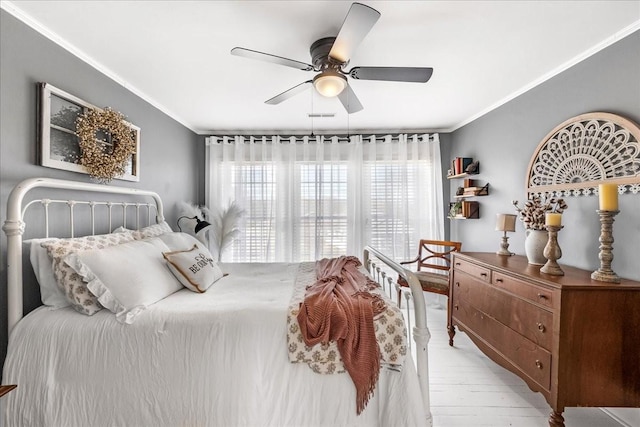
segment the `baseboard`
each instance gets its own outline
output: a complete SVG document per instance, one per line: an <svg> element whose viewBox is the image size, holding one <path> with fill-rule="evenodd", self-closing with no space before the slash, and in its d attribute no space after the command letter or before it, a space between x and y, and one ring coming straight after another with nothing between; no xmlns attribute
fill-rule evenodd
<svg viewBox="0 0 640 427"><path fill-rule="evenodd" d="M622 418L611 409L609 408L600 408L603 412L625 427L636 427L630 423L632 421L628 421Z"/></svg>

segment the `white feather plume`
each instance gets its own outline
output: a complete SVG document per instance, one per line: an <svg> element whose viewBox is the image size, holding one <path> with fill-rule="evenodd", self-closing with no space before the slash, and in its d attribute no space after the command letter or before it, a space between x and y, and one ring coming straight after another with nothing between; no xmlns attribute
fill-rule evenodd
<svg viewBox="0 0 640 427"><path fill-rule="evenodd" d="M213 213L210 217L213 228L212 232L213 238L211 242L212 248L218 255L219 261L223 252L240 234L241 221L246 211L238 205L234 200L225 208L220 209L217 213Z"/></svg>

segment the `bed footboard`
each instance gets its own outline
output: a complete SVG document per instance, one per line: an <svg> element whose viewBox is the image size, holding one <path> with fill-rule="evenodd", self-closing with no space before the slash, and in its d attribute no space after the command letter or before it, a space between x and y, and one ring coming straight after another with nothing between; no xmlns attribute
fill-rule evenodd
<svg viewBox="0 0 640 427"><path fill-rule="evenodd" d="M413 329L413 336L416 346L416 367L426 413L427 425L432 426L432 417L430 409L429 383L428 360L428 343L431 336L427 324L426 306L424 298L412 298L414 306L415 320L415 325ZM406 269L379 251L367 245L363 251L363 263L373 277L372 264L373 266L372 257L376 258L392 269L400 276L406 280L410 287L411 291L414 295L422 295L423 291L418 279L411 271Z"/></svg>

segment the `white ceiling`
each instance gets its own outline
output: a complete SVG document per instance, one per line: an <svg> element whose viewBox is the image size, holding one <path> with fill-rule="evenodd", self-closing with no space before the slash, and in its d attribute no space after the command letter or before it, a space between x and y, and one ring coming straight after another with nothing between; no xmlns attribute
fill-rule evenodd
<svg viewBox="0 0 640 427"><path fill-rule="evenodd" d="M348 66L433 66L435 74L427 84L350 80L353 89L364 106L364 110L348 116L337 99L323 98L312 89L273 107L264 101L314 76L311 72L230 55L231 48L239 46L310 63L309 46L320 37L336 36L352 1L4 1L2 7L63 46L197 133L284 131L352 131L359 130L450 131L460 127L634 31L640 29L640 0L626 1L361 1L381 12L381 17L359 47ZM310 113L336 113L334 118L308 118ZM73 93L73 87L61 88Z"/></svg>

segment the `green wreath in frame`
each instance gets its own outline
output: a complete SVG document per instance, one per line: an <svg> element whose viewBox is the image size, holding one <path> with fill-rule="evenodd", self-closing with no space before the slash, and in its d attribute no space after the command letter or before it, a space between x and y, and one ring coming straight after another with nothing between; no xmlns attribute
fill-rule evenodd
<svg viewBox="0 0 640 427"><path fill-rule="evenodd" d="M91 177L103 183L108 183L117 177L124 175L126 166L131 156L137 150L132 130L125 121L123 114L106 107L104 110L92 109L88 110L76 120L76 131L79 141L79 145L81 153L80 164L84 167ZM111 150L106 146L107 142L97 138L97 132L103 132L111 136Z"/></svg>

